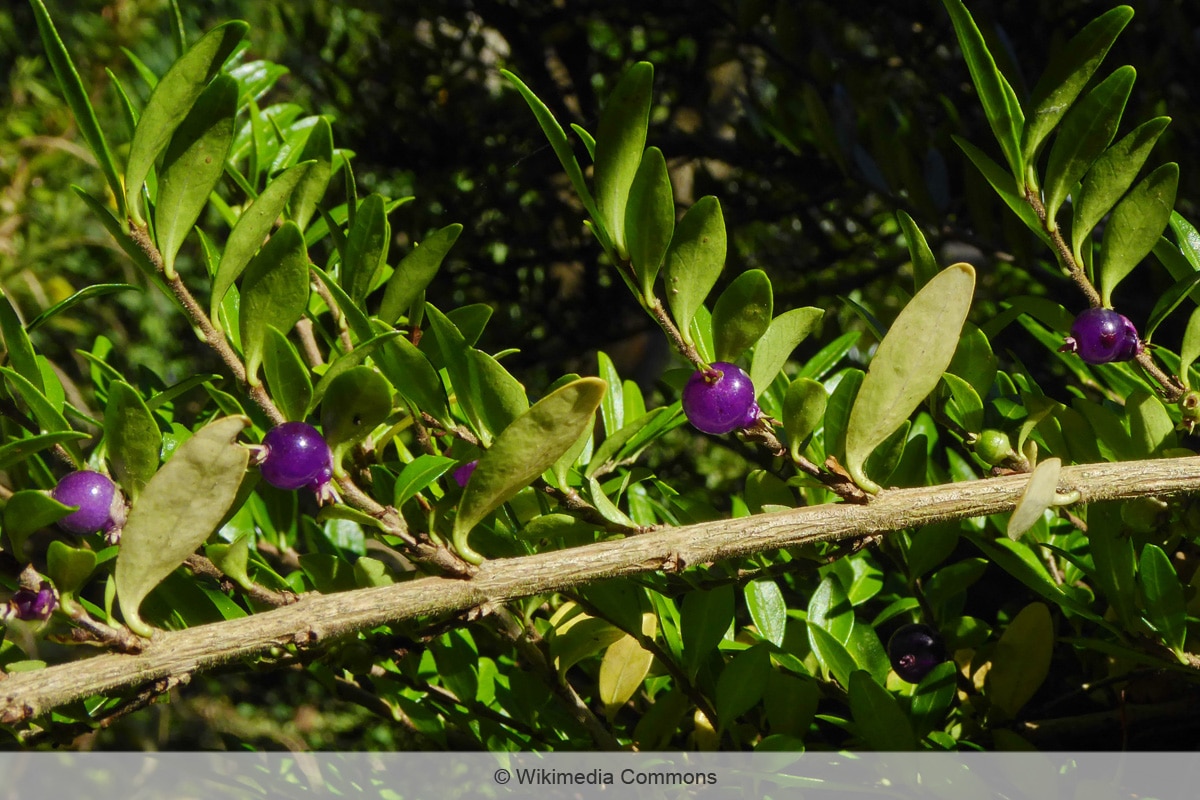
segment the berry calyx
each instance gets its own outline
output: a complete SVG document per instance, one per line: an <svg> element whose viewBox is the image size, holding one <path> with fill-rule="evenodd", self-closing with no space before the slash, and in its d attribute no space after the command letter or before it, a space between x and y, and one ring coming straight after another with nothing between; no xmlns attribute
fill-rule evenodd
<svg viewBox="0 0 1200 800"><path fill-rule="evenodd" d="M1084 362L1095 365L1132 360L1144 351L1144 346L1134 325L1129 319L1114 310L1106 308L1090 308L1077 315L1069 334L1059 352L1076 352Z"/></svg>
<svg viewBox="0 0 1200 800"><path fill-rule="evenodd" d="M263 479L276 488L292 490L308 487L323 501L333 493L331 483L332 473L332 454L326 441L317 429L303 422L288 422L276 426L265 435L256 458Z"/></svg>
<svg viewBox="0 0 1200 800"><path fill-rule="evenodd" d="M102 473L89 470L80 470L64 476L50 493L53 499L67 506L75 506L76 510L57 522L58 526L65 531L78 535L83 535L101 531L112 539L123 525L126 518L124 498L111 479Z"/></svg>
<svg viewBox="0 0 1200 800"><path fill-rule="evenodd" d="M465 488L466 485L478 464L478 458L458 466L452 473L452 477L459 487Z"/></svg>
<svg viewBox="0 0 1200 800"><path fill-rule="evenodd" d="M900 678L910 683L918 683L936 666L946 660L946 650L940 634L930 626L919 623L911 623L898 628L889 639L887 649L890 662L893 669Z"/></svg>
<svg viewBox="0 0 1200 800"><path fill-rule="evenodd" d="M0 610L0 618L7 620L12 618L28 621L48 619L59 604L58 595L51 583L47 581L41 581L37 589L21 587L9 599L7 606Z"/></svg>
<svg viewBox="0 0 1200 800"><path fill-rule="evenodd" d="M734 364L726 362L714 362L708 369L695 371L689 378L682 392L682 406L685 414L691 424L700 431L712 434L722 434L754 425L759 420L760 410L755 400L755 390L747 373Z"/></svg>

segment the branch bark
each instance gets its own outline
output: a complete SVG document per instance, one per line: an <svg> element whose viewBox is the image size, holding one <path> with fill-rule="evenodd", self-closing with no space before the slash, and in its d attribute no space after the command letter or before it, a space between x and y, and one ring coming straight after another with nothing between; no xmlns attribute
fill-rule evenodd
<svg viewBox="0 0 1200 800"><path fill-rule="evenodd" d="M832 504L658 530L639 536L524 557L486 561L470 579L426 577L389 586L330 595L308 594L292 605L238 619L158 634L140 655L106 654L37 671L11 674L0 680L0 723L11 724L37 717L59 706L97 694L136 689L165 678L178 679L227 663L258 656L273 648L310 647L384 624L478 608L485 609L517 598L560 591L599 580L661 570L680 570L687 566L818 542L859 538L932 524L1011 511L1020 498L1030 476L1022 474L932 487L886 490L864 505ZM1081 503L1200 491L1200 457L1180 458L1064 467L1060 480L1060 491L1079 490Z"/></svg>

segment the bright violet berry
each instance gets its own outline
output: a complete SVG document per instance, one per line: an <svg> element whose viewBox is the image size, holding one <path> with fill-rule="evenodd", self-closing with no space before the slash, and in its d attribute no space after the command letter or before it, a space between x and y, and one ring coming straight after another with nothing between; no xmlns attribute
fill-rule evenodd
<svg viewBox="0 0 1200 800"><path fill-rule="evenodd" d="M1097 365L1111 362L1132 360L1145 349L1134 324L1127 318L1114 310L1105 308L1089 308L1077 316L1072 326L1070 336L1066 337L1060 352L1076 352L1084 362Z"/></svg>
<svg viewBox="0 0 1200 800"><path fill-rule="evenodd" d="M708 370L698 370L691 375L682 392L682 407L690 423L700 431L712 434L722 434L754 425L759 418L760 410L755 400L754 387L747 373L737 366L727 362L714 362Z"/></svg>
<svg viewBox="0 0 1200 800"><path fill-rule="evenodd" d="M946 660L946 652L941 636L930 626L919 623L911 623L898 628L889 639L887 649L891 666L900 678L910 683L917 683L936 666Z"/></svg>
<svg viewBox="0 0 1200 800"><path fill-rule="evenodd" d="M102 531L107 535L112 535L124 524L125 518L124 498L111 479L102 473L88 470L74 472L64 476L50 493L53 499L65 505L76 506L77 510L58 521L59 527L68 532L81 535Z"/></svg>
<svg viewBox="0 0 1200 800"><path fill-rule="evenodd" d="M48 619L58 605L58 596L52 585L47 581L41 581L38 589L20 588L12 595L7 606L0 612L0 616L8 620L14 618L27 621Z"/></svg>
<svg viewBox="0 0 1200 800"><path fill-rule="evenodd" d="M312 426L302 422L288 422L276 426L265 435L257 459L263 479L276 488L292 490L308 487L322 498L332 489L330 483L332 476L332 453L323 436Z"/></svg>
<svg viewBox="0 0 1200 800"><path fill-rule="evenodd" d="M452 472L452 476L456 483L461 487L465 487L478 464L478 459L474 459L459 466Z"/></svg>

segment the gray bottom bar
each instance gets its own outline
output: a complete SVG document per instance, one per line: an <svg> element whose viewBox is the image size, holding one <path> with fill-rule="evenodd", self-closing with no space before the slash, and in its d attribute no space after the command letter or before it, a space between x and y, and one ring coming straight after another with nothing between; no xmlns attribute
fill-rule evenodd
<svg viewBox="0 0 1200 800"><path fill-rule="evenodd" d="M788 798L985 800L995 798L1065 800L1171 800L1195 797L1200 783L1200 757L1192 754L1152 754L811 753L654 753L648 754L404 753L0 753L0 798L39 799L151 800L325 797L431 800L535 798L582 800L589 798Z"/></svg>

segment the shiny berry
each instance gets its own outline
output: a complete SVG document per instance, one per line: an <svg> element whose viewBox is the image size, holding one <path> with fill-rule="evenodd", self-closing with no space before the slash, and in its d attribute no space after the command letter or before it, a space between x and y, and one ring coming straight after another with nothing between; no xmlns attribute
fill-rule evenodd
<svg viewBox="0 0 1200 800"><path fill-rule="evenodd" d="M755 399L755 391L748 375L736 365L726 362L715 362L706 370L698 370L690 376L682 392L682 407L690 423L700 431L712 434L722 434L753 425L758 420L760 411Z"/></svg>
<svg viewBox="0 0 1200 800"><path fill-rule="evenodd" d="M332 478L332 454L324 438L314 427L302 422L288 422L277 426L268 432L262 442L262 453L259 457L260 469L263 479L276 488L291 490L309 487L320 495Z"/></svg>
<svg viewBox="0 0 1200 800"><path fill-rule="evenodd" d="M978 436L973 445L974 452L986 463L992 466L997 466L1015 455L1009 436L1002 431L994 429L984 429Z"/></svg>
<svg viewBox="0 0 1200 800"><path fill-rule="evenodd" d="M474 459L459 466L452 472L452 476L458 486L465 487L478 464L478 459Z"/></svg>
<svg viewBox="0 0 1200 800"><path fill-rule="evenodd" d="M58 521L58 526L68 532L81 535L102 531L109 533L120 527L124 521L124 499L110 478L99 472L85 470L74 472L64 476L50 493L53 499L65 505L78 507L75 511Z"/></svg>
<svg viewBox="0 0 1200 800"><path fill-rule="evenodd" d="M917 683L936 666L946 660L946 653L943 641L937 631L925 624L913 623L902 626L893 633L888 642L887 651L892 668L900 678L910 683Z"/></svg>
<svg viewBox="0 0 1200 800"><path fill-rule="evenodd" d="M1089 308L1078 315L1060 351L1077 353L1084 362L1091 364L1104 364L1112 362L1132 360L1144 350L1144 346L1133 323L1126 317L1111 309L1103 308Z"/></svg>

